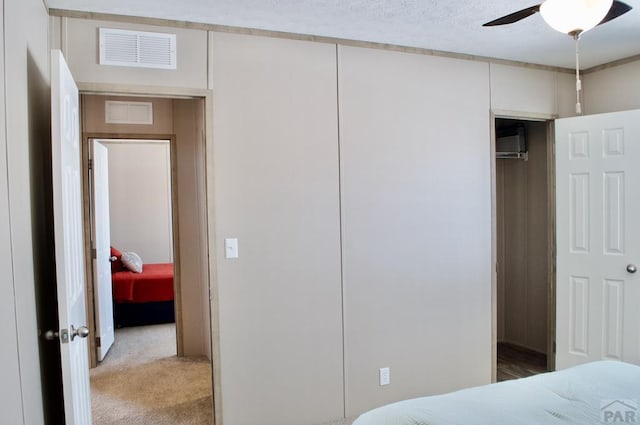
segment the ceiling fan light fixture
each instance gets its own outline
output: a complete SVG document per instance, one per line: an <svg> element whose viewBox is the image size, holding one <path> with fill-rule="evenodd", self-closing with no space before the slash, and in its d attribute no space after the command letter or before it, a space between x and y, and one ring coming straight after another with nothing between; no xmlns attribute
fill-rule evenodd
<svg viewBox="0 0 640 425"><path fill-rule="evenodd" d="M611 8L613 0L545 0L540 7L540 12L544 20L554 29L562 33L573 35L578 35L598 25L607 14Z"/></svg>

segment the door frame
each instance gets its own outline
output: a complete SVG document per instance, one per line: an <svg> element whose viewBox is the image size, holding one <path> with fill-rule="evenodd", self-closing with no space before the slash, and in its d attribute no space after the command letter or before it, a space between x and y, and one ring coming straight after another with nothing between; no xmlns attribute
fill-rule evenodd
<svg viewBox="0 0 640 425"><path fill-rule="evenodd" d="M178 357L183 355L183 339L181 292L179 243L177 194L175 190L177 183L177 176L175 164L176 153L175 148L176 135L160 134L97 133L87 133L82 131L82 150L83 195L83 206L85 241L86 292L87 304L87 325L94 337L89 338L89 363L91 368L96 367L98 362L95 336L97 336L95 315L96 307L96 297L95 297L97 282L92 253L92 241L94 215L93 190L91 180L92 169L87 165L90 163L91 143L102 140L165 140L169 141L170 151L170 163L172 230L172 251L174 262L174 306L176 322L176 345Z"/></svg>
<svg viewBox="0 0 640 425"><path fill-rule="evenodd" d="M555 135L555 121L550 119L547 123L547 187L548 195L547 206L548 210L547 212L548 224L547 229L548 247L547 251L548 281L547 306L548 304L547 337L547 370L552 371L556 370L556 287L557 283L556 278L557 251L556 234L556 163L555 148L556 144Z"/></svg>
<svg viewBox="0 0 640 425"><path fill-rule="evenodd" d="M213 402L212 425L222 425L221 382L221 368L219 344L220 338L219 332L217 262L215 254L215 205L213 193L214 183L213 123L213 91L208 89L196 89L155 86L143 86L116 84L94 83L77 83L80 95L123 96L135 96L157 98L184 99L204 99L204 169L206 215L206 245L208 262L207 267L208 274L205 278L208 287L210 300L209 304L210 322L209 326L211 346L212 396ZM81 102L80 109L84 113L84 106ZM81 128L84 141L85 130ZM174 159L176 155L172 150L171 154ZM141 138L140 134L132 138ZM174 234L174 245L177 238ZM158 139L158 134L152 137ZM85 158L82 163L86 165Z"/></svg>
<svg viewBox="0 0 640 425"><path fill-rule="evenodd" d="M496 136L495 119L506 119L542 122L546 123L547 141L547 150L546 154L547 168L547 237L548 243L547 250L547 370L551 371L555 370L556 307L556 212L555 169L555 130L554 121L559 115L511 111L491 110L490 114L491 156L491 202L492 206L491 217L492 239L491 245L492 271L491 293L492 303L491 382L497 381L497 288L497 234L496 151L495 144Z"/></svg>

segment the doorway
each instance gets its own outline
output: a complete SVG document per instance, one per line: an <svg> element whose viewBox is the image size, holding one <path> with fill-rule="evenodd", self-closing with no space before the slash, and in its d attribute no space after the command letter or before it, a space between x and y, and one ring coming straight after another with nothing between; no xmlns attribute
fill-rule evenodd
<svg viewBox="0 0 640 425"><path fill-rule="evenodd" d="M127 279L122 287L116 287L115 274L111 274L116 328L114 347L100 363L98 341L90 340L90 352L92 359L91 385L94 414L98 425L118 420L169 423L178 415L182 417L198 417L199 424L212 422L211 322L209 296L204 139L204 98L182 99L128 97L84 94L82 98L82 119L85 156L88 169L91 143L100 143L109 149L111 194L112 216L111 245L121 252L136 253L143 264L142 276L149 265L173 265L172 301L146 298L156 296L143 285L134 287ZM87 290L90 326L98 330L99 305L94 299L96 280ZM147 388L136 397L121 394L131 382L137 388ZM84 202L88 210L84 220L91 219L91 197ZM118 409L112 404L116 400L126 400L127 405ZM190 407L185 412L174 410L177 405ZM174 394L163 402L158 394ZM190 377L187 382L180 383L182 377ZM168 291L161 291L160 296L166 296ZM96 247L89 246L89 254ZM118 378L123 369L127 373ZM86 270L92 270L89 261ZM97 399L102 406L94 405Z"/></svg>
<svg viewBox="0 0 640 425"><path fill-rule="evenodd" d="M89 177L91 185L91 212L93 251L93 278L94 312L97 361L102 362L107 355L118 329L135 326L146 327L158 324L175 323L173 200L171 165L171 140L145 139L89 139ZM128 263L133 258L140 261L140 269L131 268ZM174 324L174 337L169 343L172 351L177 352Z"/></svg>
<svg viewBox="0 0 640 425"><path fill-rule="evenodd" d="M555 241L553 233L553 166L551 122L519 119L497 118L495 122L496 145L496 238L497 282L496 306L497 320L497 352L496 379L500 381L528 376L553 369L554 310L553 295L553 248Z"/></svg>

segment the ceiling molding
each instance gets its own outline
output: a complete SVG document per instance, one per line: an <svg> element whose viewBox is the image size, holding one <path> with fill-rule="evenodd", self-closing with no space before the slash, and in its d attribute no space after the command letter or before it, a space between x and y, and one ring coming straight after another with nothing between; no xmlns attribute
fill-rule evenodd
<svg viewBox="0 0 640 425"><path fill-rule="evenodd" d="M572 69L504 59L457 53L406 46L329 37L249 28L238 27L155 18L133 16L50 8L48 13L52 16L90 20L115 21L115 22L179 28L259 36L342 45L416 54L505 65L570 74L576 72Z"/></svg>
<svg viewBox="0 0 640 425"><path fill-rule="evenodd" d="M608 69L619 66L627 64L633 62L640 61L640 55L636 55L630 57L621 59L604 64L596 66L583 70L582 74L587 74Z"/></svg>

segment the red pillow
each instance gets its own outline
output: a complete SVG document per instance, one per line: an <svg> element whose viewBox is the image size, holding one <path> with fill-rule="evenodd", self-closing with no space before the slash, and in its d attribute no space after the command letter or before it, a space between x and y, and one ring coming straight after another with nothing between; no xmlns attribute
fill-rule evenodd
<svg viewBox="0 0 640 425"><path fill-rule="evenodd" d="M112 273L113 273L124 270L124 267L121 260L122 254L119 250L113 247L112 246L110 251L111 259L111 269Z"/></svg>

